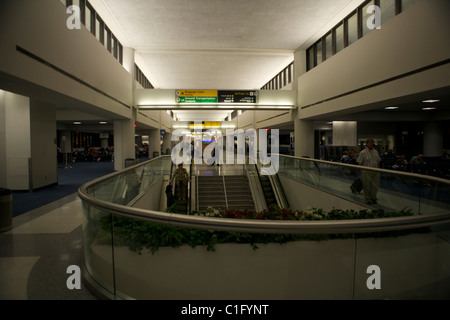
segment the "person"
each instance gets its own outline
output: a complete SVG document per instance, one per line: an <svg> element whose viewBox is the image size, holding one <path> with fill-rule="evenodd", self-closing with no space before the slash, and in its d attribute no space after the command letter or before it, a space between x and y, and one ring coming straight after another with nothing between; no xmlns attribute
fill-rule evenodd
<svg viewBox="0 0 450 320"><path fill-rule="evenodd" d="M175 178L176 191L177 195L177 200L186 200L186 195L187 183L190 182L189 177L187 170L183 167L183 163L179 163L177 168L173 174L172 179L169 181L170 185Z"/></svg>
<svg viewBox="0 0 450 320"><path fill-rule="evenodd" d="M347 151L343 151L343 153L340 160L343 163L348 163L350 158L349 156L349 152Z"/></svg>
<svg viewBox="0 0 450 320"><path fill-rule="evenodd" d="M424 164L423 155L424 154L419 154L417 155L412 157L410 163L411 161L411 165L419 165Z"/></svg>
<svg viewBox="0 0 450 320"><path fill-rule="evenodd" d="M167 206L168 210L174 203L175 205L175 199L173 193L173 189L172 184L168 184L165 191L167 200Z"/></svg>
<svg viewBox="0 0 450 320"><path fill-rule="evenodd" d="M406 157L403 153L396 161L396 162L392 167L392 169L402 171L406 171L407 169L408 161L407 163Z"/></svg>
<svg viewBox="0 0 450 320"><path fill-rule="evenodd" d="M448 161L450 160L450 155L447 150L447 149L444 148L443 151L441 158L441 160Z"/></svg>
<svg viewBox="0 0 450 320"><path fill-rule="evenodd" d="M406 156L405 154L401 154L399 163L405 168L407 167L408 163L407 159L406 161Z"/></svg>
<svg viewBox="0 0 450 320"><path fill-rule="evenodd" d="M415 173L420 173L424 172L424 168L425 164L423 157L425 156L423 154L419 154L417 155L412 157L410 161L411 167L411 171Z"/></svg>
<svg viewBox="0 0 450 320"><path fill-rule="evenodd" d="M135 144L135 159L139 159L139 149L137 144Z"/></svg>
<svg viewBox="0 0 450 320"><path fill-rule="evenodd" d="M350 164L357 165L357 154L355 150L351 150L349 154L349 156L348 163Z"/></svg>
<svg viewBox="0 0 450 320"><path fill-rule="evenodd" d="M380 177L379 173L371 170L362 170L361 177L365 199L367 204L377 204L377 194L380 182ZM366 148L359 153L357 160L358 165L367 167L372 168L380 168L381 164L381 159L379 154L375 147L373 139L366 139Z"/></svg>

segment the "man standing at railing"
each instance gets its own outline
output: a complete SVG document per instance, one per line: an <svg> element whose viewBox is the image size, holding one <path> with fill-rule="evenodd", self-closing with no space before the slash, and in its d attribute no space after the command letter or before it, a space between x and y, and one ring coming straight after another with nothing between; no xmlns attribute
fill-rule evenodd
<svg viewBox="0 0 450 320"><path fill-rule="evenodd" d="M367 204L377 204L377 194L380 182L380 177L379 173L369 170L362 170L361 178L362 180L365 199ZM378 152L374 147L375 147L373 139L366 139L366 148L360 152L358 156L357 161L359 165L374 168L380 168L381 163L381 159Z"/></svg>

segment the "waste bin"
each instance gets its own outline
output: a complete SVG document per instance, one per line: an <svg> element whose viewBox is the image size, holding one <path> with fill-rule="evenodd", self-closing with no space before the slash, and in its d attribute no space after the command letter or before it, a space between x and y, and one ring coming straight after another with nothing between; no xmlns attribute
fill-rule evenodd
<svg viewBox="0 0 450 320"><path fill-rule="evenodd" d="M12 227L12 191L8 189L0 188L0 232L4 232L10 230Z"/></svg>
<svg viewBox="0 0 450 320"><path fill-rule="evenodd" d="M125 160L125 168L131 167L132 166L136 164L137 164L137 160L133 158L128 158L126 159Z"/></svg>
<svg viewBox="0 0 450 320"><path fill-rule="evenodd" d="M159 152L155 151L154 153L153 151L153 158L155 158L159 156Z"/></svg>

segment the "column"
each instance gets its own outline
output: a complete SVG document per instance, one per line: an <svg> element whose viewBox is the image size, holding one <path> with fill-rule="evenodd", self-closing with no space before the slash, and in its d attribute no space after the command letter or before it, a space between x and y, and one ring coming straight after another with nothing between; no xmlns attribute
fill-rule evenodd
<svg viewBox="0 0 450 320"><path fill-rule="evenodd" d="M0 92L0 187L16 190L30 190L58 183L57 168L56 125L56 111L54 106L16 94L1 90Z"/></svg>
<svg viewBox="0 0 450 320"><path fill-rule="evenodd" d="M309 120L304 120L298 119L297 114L297 110L294 113L295 118L294 121L295 143L295 156L300 157L307 157L314 158L314 129L313 122Z"/></svg>
<svg viewBox="0 0 450 320"><path fill-rule="evenodd" d="M154 152L158 152L158 156L161 155L161 144L160 133L160 129L151 129L149 135L149 157L150 159L154 158L153 155Z"/></svg>
<svg viewBox="0 0 450 320"><path fill-rule="evenodd" d="M314 130L313 121L307 120L302 120L301 117L299 107L301 104L301 97L297 97L297 103L298 109L293 112L294 129L295 141L294 151L295 155L301 157L306 156L314 159ZM303 74L307 72L306 67L306 50L299 50L294 53L294 71L292 89L298 92L298 78Z"/></svg>
<svg viewBox="0 0 450 320"><path fill-rule="evenodd" d="M63 155L63 166L66 168L71 168L72 166L72 158L71 131L63 131L61 132L60 141L61 152Z"/></svg>
<svg viewBox="0 0 450 320"><path fill-rule="evenodd" d="M164 134L163 137L163 144L162 148L163 152L167 155L170 155L171 153L172 148L171 141L171 133L170 133L166 130L165 136ZM169 152L169 153L166 152L168 148Z"/></svg>
<svg viewBox="0 0 450 320"><path fill-rule="evenodd" d="M132 119L127 119L125 120L114 120L114 168L116 171L125 168L125 159L135 159L135 121Z"/></svg>
<svg viewBox="0 0 450 320"><path fill-rule="evenodd" d="M333 121L333 146L353 147L357 147L357 121Z"/></svg>
<svg viewBox="0 0 450 320"><path fill-rule="evenodd" d="M107 149L106 148L108 147L108 143L109 139L107 138L101 138L101 148Z"/></svg>
<svg viewBox="0 0 450 320"><path fill-rule="evenodd" d="M130 112L130 118L128 119L114 121L114 169L117 171L125 168L125 159L135 159L135 134L136 114L136 110L134 107L134 99L133 101L133 106ZM128 47L123 47L123 67L132 75L131 79L132 83L133 96L134 98L135 80L135 50Z"/></svg>
<svg viewBox="0 0 450 320"><path fill-rule="evenodd" d="M442 125L438 122L425 122L424 125L423 148L423 153L425 157L438 157L442 155L443 145L443 132Z"/></svg>
<svg viewBox="0 0 450 320"><path fill-rule="evenodd" d="M57 158L57 137L56 114L56 109L54 105L33 99L30 100L30 119L31 163L32 178L31 183L32 189L43 187L58 183Z"/></svg>

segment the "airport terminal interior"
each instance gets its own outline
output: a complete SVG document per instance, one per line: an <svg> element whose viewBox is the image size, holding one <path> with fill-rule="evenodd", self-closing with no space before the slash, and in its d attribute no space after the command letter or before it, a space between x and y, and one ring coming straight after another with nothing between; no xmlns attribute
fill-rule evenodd
<svg viewBox="0 0 450 320"><path fill-rule="evenodd" d="M433 252L432 266L423 257L423 269L432 270L433 278L415 269L408 276L420 279L412 285L407 277L395 288L368 292L357 273L370 252L357 252L371 243L344 238L350 244L318 248L310 261L319 261L321 271L332 265L344 275L352 265L348 283L335 283L335 289L299 292L285 281L254 283L224 274L223 282L248 284L237 297L244 299L439 299L450 297L450 260L442 257L450 252L450 42L448 38L450 6L449 0L252 0L248 1L68 0L3 0L0 9L0 300L199 299L234 299L229 290L208 292L200 283L196 292L174 287L177 280L162 275L166 268L157 253L145 255L154 259L136 261L117 246L119 225L104 230L105 217L115 216L166 224L164 214L176 226L243 232L264 229L256 224L216 224L217 209L259 212L278 209L306 212L312 208L381 211L401 211L407 208L430 220L417 222L417 228L431 228L430 233L422 232L413 256ZM368 177L364 169L353 167L359 156L367 147L371 139L379 156L380 167L371 170L379 176L378 199L366 197L367 177L362 192L351 183L359 176ZM273 266L277 261L292 272L296 263L301 270L310 270L301 261L273 251L267 261L261 255L249 264ZM141 275L147 262L160 272L160 278ZM79 267L83 276L80 288L73 287L78 273L69 267ZM176 168L183 162L188 183L180 183L182 175ZM319 227L319 233L337 233L337 226ZM206 262L207 266L226 266L220 258ZM394 230L389 226L381 224L367 232ZM248 255L238 250L228 256L243 260ZM203 255L186 255L185 260L205 259ZM389 269L388 256L383 256L382 270ZM356 233L367 227L345 225ZM173 202L169 203L168 186L172 186ZM175 258L162 249L166 262ZM288 232L282 223L271 226ZM417 264L408 257L401 263ZM214 279L210 285L224 286ZM192 283L201 276L192 274ZM323 257L334 256L333 263ZM202 216L190 218L193 212Z"/></svg>

